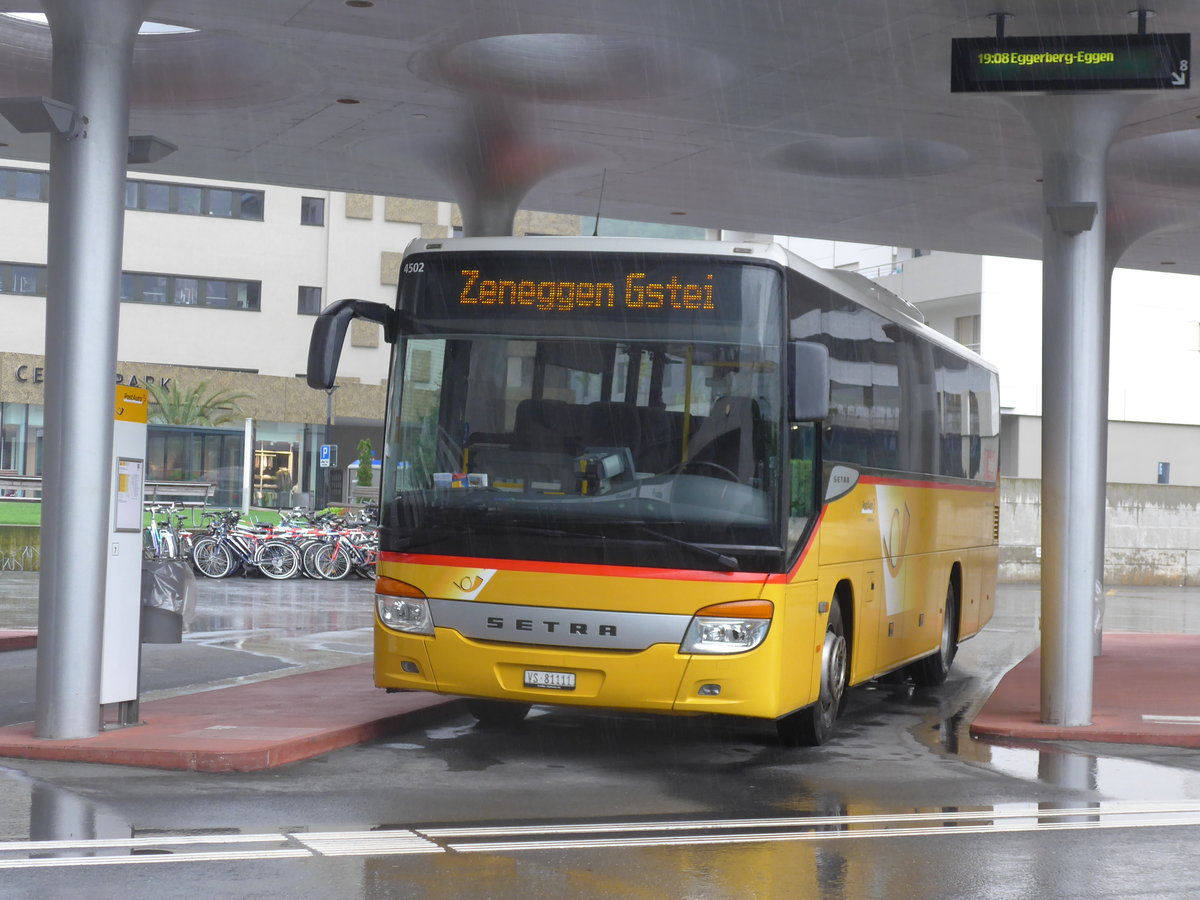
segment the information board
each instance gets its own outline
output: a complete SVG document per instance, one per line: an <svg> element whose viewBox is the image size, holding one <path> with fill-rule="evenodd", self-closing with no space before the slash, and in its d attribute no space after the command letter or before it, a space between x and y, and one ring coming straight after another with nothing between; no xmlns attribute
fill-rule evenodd
<svg viewBox="0 0 1200 900"><path fill-rule="evenodd" d="M1190 33L1120 35L961 38L952 40L951 92L1038 92L1063 91L1187 90L1190 86Z"/></svg>

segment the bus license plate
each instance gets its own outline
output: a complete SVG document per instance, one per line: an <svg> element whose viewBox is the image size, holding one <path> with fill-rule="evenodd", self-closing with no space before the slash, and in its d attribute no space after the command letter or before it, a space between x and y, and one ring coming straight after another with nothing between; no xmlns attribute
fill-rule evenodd
<svg viewBox="0 0 1200 900"><path fill-rule="evenodd" d="M524 686L558 690L574 690L576 686L575 673L532 670L524 670Z"/></svg>

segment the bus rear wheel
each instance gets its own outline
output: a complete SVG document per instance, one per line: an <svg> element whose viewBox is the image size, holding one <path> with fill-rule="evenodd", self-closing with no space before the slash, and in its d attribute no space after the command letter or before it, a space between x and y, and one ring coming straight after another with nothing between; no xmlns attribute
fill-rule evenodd
<svg viewBox="0 0 1200 900"><path fill-rule="evenodd" d="M827 742L833 734L836 720L845 707L849 673L848 645L845 636L840 605L835 601L831 607L822 648L819 698L812 705L778 720L776 724L778 737L781 743L788 746L818 746Z"/></svg>
<svg viewBox="0 0 1200 900"><path fill-rule="evenodd" d="M531 708L531 704L505 701L474 699L468 699L466 708L482 727L502 727L515 725L523 721Z"/></svg>
<svg viewBox="0 0 1200 900"><path fill-rule="evenodd" d="M936 686L945 682L956 654L958 642L958 599L955 584L953 580L948 583L938 651L917 661L910 666L907 673L915 684L922 686Z"/></svg>

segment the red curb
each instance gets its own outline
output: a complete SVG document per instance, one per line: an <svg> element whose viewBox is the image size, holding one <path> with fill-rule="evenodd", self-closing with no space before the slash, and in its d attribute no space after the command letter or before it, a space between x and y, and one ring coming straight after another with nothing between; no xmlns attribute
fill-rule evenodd
<svg viewBox="0 0 1200 900"><path fill-rule="evenodd" d="M0 630L0 652L37 648L37 629L11 629L9 630Z"/></svg>
<svg viewBox="0 0 1200 900"><path fill-rule="evenodd" d="M1043 724L1040 720L1041 684L1040 651L1034 651L1003 677L970 726L971 736L978 737L1041 741L1076 741L1125 743L1200 748L1200 635L1104 634L1102 655L1094 660L1092 725L1073 727Z"/></svg>
<svg viewBox="0 0 1200 900"><path fill-rule="evenodd" d="M92 738L73 740L36 739L32 722L0 728L0 757L126 765L203 772L262 771L375 739L444 714L460 701L454 698L420 692L389 694L373 686L370 663L307 673L143 703L140 708L143 725L106 731Z"/></svg>

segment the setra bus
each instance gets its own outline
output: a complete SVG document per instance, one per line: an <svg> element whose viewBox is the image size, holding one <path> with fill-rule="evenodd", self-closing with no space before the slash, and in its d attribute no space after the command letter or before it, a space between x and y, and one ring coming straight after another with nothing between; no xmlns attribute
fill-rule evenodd
<svg viewBox="0 0 1200 900"><path fill-rule="evenodd" d="M960 643L992 617L997 567L999 404L996 371L978 356L926 326L918 310L858 274L820 269L774 244L595 238L468 238L413 241L403 256L396 307L352 299L331 304L314 323L307 380L315 388L332 386L346 329L354 317L378 321L394 349L385 426L373 672L378 687L460 694L484 725L519 721L535 702L682 714L715 713L772 721L786 743L820 744L830 737L850 686L899 670L921 685L943 682Z"/></svg>

